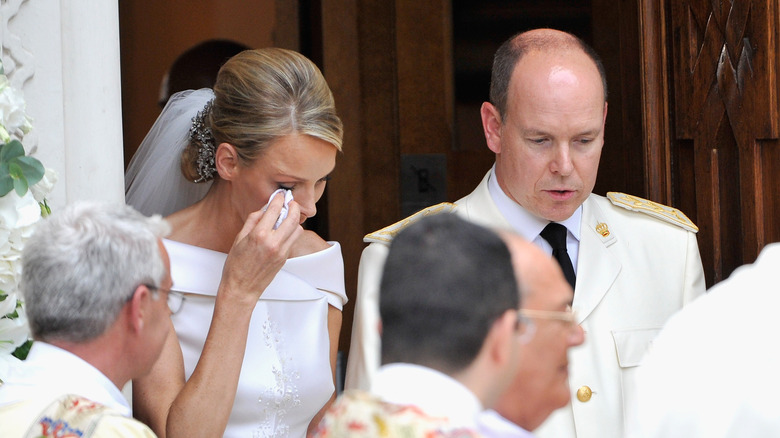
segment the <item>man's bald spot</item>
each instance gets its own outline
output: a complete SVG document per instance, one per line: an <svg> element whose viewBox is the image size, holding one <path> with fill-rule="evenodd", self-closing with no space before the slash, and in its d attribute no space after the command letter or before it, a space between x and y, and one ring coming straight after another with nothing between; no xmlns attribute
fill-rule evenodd
<svg viewBox="0 0 780 438"><path fill-rule="evenodd" d="M537 246L514 233L506 231L499 231L498 233L507 246L511 255L511 259L521 296L524 300L528 298L535 288L529 286L534 283L538 275L544 271L540 269L541 265L547 262L552 263L552 259Z"/></svg>
<svg viewBox="0 0 780 438"><path fill-rule="evenodd" d="M587 44L579 38L569 33L553 29L541 28L519 33L502 44L495 54L491 78L490 101L498 110L503 120L506 114L508 89L515 68L525 54L533 52L543 52L551 54L583 53L593 62L601 78L605 103L607 99L607 84L605 70L598 54Z"/></svg>

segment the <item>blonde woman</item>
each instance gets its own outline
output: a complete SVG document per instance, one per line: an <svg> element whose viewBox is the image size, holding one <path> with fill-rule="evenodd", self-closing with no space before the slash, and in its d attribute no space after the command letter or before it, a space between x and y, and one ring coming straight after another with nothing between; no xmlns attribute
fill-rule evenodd
<svg viewBox="0 0 780 438"><path fill-rule="evenodd" d="M185 293L185 303L171 318L173 326L162 355L149 376L134 382L134 412L160 436L303 437L317 423L320 411L333 400L335 360L342 309L346 299L339 243L322 241L314 232L301 230L299 225L316 213L315 202L322 196L342 143L342 124L336 113L332 94L316 65L295 51L269 48L242 52L229 60L221 69L213 90L186 91L173 96L130 164L126 178L127 202L147 214L165 214L174 231L164 243L171 258L173 289ZM267 277L267 287L243 297L219 288L227 253L246 223L266 228L259 238L272 254L282 254L286 260L281 264L269 263L260 275ZM280 211L288 211L286 219L276 221Z"/></svg>

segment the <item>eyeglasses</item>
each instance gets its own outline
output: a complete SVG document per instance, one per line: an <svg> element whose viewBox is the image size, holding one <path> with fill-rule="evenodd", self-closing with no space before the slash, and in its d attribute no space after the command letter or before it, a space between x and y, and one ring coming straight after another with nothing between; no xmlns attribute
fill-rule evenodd
<svg viewBox="0 0 780 438"><path fill-rule="evenodd" d="M519 312L519 316L534 319L541 319L561 321L570 327L576 325L577 319L576 312L568 305L565 311L551 311L528 309L521 309Z"/></svg>
<svg viewBox="0 0 780 438"><path fill-rule="evenodd" d="M536 327L533 321L528 317L522 314L522 310L519 310L517 314L516 328L520 333L520 341L524 344L530 341L534 336L536 331Z"/></svg>
<svg viewBox="0 0 780 438"><path fill-rule="evenodd" d="M145 284L148 289L152 291L163 292L167 294L167 304L172 314L176 314L181 308L185 299L184 295L180 292L169 289L163 289L153 285Z"/></svg>

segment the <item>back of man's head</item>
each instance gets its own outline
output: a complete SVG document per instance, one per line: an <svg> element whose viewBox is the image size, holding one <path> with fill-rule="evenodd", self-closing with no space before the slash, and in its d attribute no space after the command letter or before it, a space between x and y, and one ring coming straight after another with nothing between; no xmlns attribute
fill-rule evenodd
<svg viewBox="0 0 780 438"><path fill-rule="evenodd" d="M169 226L159 216L147 218L128 206L80 202L57 211L40 223L25 246L22 257L23 272L21 286L31 331L35 340L83 343L100 336L115 320L120 310L139 284L160 284L166 272L157 240L169 233Z"/></svg>
<svg viewBox="0 0 780 438"><path fill-rule="evenodd" d="M492 231L466 221L453 214L441 214L425 218L407 228L393 239L385 265L380 292L380 311L382 323L382 363L402 362L423 365L451 375L464 369L476 358L494 322L508 310L519 308L519 295L508 249L503 241Z"/></svg>

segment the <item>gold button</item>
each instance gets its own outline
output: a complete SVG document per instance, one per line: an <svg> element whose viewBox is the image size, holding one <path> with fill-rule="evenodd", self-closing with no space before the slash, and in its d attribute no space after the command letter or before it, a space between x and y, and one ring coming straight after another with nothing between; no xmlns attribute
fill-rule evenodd
<svg viewBox="0 0 780 438"><path fill-rule="evenodd" d="M592 395L592 389L587 386L581 386L577 391L577 399L581 402L587 402L591 399Z"/></svg>

